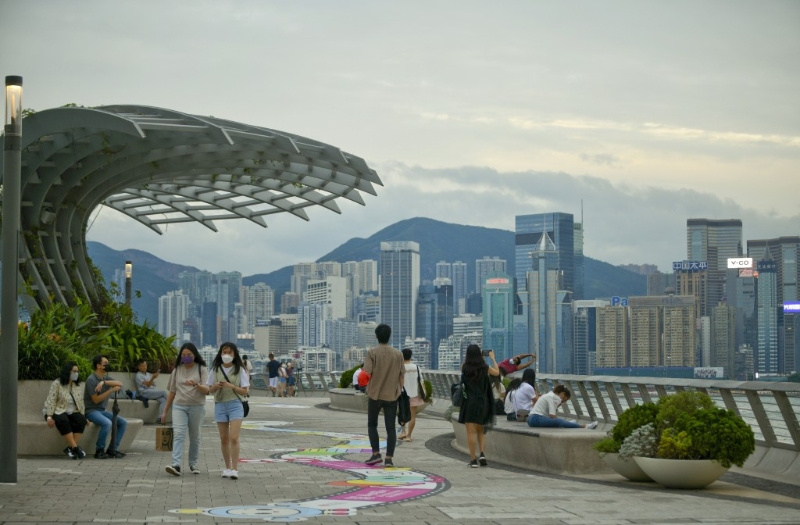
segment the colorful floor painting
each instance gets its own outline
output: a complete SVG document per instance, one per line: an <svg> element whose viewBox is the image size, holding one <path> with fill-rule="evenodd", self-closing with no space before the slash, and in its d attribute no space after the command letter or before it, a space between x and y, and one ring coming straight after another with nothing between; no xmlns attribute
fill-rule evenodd
<svg viewBox="0 0 800 525"><path fill-rule="evenodd" d="M291 433L299 435L318 436L335 440L336 444L327 448L283 449L264 459L241 459L241 463L293 463L302 466L336 470L348 475L346 479L330 482L330 485L343 487L343 491L322 497L268 504L231 506L199 509L177 509L169 512L181 514L202 514L207 516L270 522L296 522L319 516L355 516L358 509L380 506L428 497L447 490L451 485L445 478L415 469L399 467L386 469L382 465L368 466L362 462L343 459L344 454L371 454L368 438L364 435L279 428L274 425L281 422L245 422L243 429Z"/></svg>

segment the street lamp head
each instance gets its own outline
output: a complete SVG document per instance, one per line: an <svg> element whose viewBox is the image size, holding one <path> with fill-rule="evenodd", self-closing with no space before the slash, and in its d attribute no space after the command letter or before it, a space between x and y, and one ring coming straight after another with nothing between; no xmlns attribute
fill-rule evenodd
<svg viewBox="0 0 800 525"><path fill-rule="evenodd" d="M130 261L126 261L125 264L125 275L126 279L130 279L132 276L132 262Z"/></svg>
<svg viewBox="0 0 800 525"><path fill-rule="evenodd" d="M7 129L8 133L21 134L22 124L22 76L5 76L6 94L6 100L5 123L6 129L11 125L11 130Z"/></svg>

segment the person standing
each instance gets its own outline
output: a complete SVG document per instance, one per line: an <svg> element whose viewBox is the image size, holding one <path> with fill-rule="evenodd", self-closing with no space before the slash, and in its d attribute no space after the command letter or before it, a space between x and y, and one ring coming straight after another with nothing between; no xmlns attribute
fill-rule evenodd
<svg viewBox="0 0 800 525"><path fill-rule="evenodd" d="M286 364L282 362L278 370L278 397L286 397L287 393L287 382L288 376L286 370Z"/></svg>
<svg viewBox="0 0 800 525"><path fill-rule="evenodd" d="M147 370L148 364L146 359L139 359L136 364L138 370L135 376L135 381L137 388L137 396L146 400L157 400L159 403L159 415L163 413L167 402L167 391L156 389L155 385L155 381L159 374L158 369L151 374ZM160 415L155 422L159 424L162 422Z"/></svg>
<svg viewBox="0 0 800 525"><path fill-rule="evenodd" d="M127 426L127 421L122 417L118 415L116 420L117 429L114 447L110 442L106 451L106 441L112 428L113 414L106 410L109 397L113 394L120 391L123 384L107 375L112 370L106 355L95 355L92 361L94 373L88 377L85 384L84 399L87 420L100 426L100 431L98 435L94 457L98 459L117 458L124 458L125 454L119 451L119 447Z"/></svg>
<svg viewBox="0 0 800 525"><path fill-rule="evenodd" d="M276 395L278 384L278 377L279 373L278 371L281 365L279 361L275 360L273 353L268 354L269 360L266 366L268 371L269 384L269 388L272 392L272 396L275 397Z"/></svg>
<svg viewBox="0 0 800 525"><path fill-rule="evenodd" d="M45 403L45 412L47 424L51 428L56 427L68 445L64 450L65 455L75 460L85 458L86 454L78 444L87 424L87 420L83 414L85 410L84 403L84 397L79 378L79 370L76 362L70 361L65 364L58 379L54 380Z"/></svg>
<svg viewBox="0 0 800 525"><path fill-rule="evenodd" d="M484 452L486 427L493 424L495 414L493 393L489 375L496 376L500 374L492 349L488 352L493 366L487 366L479 345L472 344L467 347L464 363L461 368L462 372L461 381L465 386L466 393L464 401L460 408L458 422L465 425L469 451L471 458L468 467L475 468L488 465ZM480 456L476 458L476 439L480 452Z"/></svg>
<svg viewBox="0 0 800 525"><path fill-rule="evenodd" d="M166 472L175 476L180 476L185 439L188 432L189 440L189 467L192 474L200 474L198 466L201 436L200 429L205 413L205 396L210 392L207 385L208 373L205 362L193 343L188 342L183 344L179 352L167 386L168 394L167 402L160 420L165 421L168 410L172 407L173 434L172 465L166 467Z"/></svg>
<svg viewBox="0 0 800 525"><path fill-rule="evenodd" d="M397 406L397 400L401 393L404 381L404 370L403 356L400 351L388 345L391 335L391 328L385 324L380 324L374 329L379 344L368 351L364 364L362 375L366 373L370 377L366 392L368 399L368 432L372 454L365 464L374 465L382 461L379 444L379 436L377 427L379 412L383 410L385 427L387 435L386 457L384 463L386 467L393 467L393 458L397 437L395 425Z"/></svg>
<svg viewBox="0 0 800 525"><path fill-rule="evenodd" d="M286 370L287 375L288 395L290 397L294 397L295 395L296 380L294 368L294 364L290 361L287 365Z"/></svg>
<svg viewBox="0 0 800 525"><path fill-rule="evenodd" d="M244 415L242 398L248 394L249 388L249 376L239 355L238 349L235 344L228 342L222 344L213 362L207 382L209 392L214 394L215 404L215 420L217 424L221 442L222 455L225 463L225 468L222 473L222 478L238 479L238 467L240 451L239 437Z"/></svg>
<svg viewBox="0 0 800 525"><path fill-rule="evenodd" d="M409 348L403 348L402 353L404 360L404 387L410 399L411 417L410 421L402 426L403 429L398 439L404 441L412 442L412 434L415 427L416 417L417 413L421 410L425 403L423 398L425 394L419 367L411 362L413 351Z"/></svg>

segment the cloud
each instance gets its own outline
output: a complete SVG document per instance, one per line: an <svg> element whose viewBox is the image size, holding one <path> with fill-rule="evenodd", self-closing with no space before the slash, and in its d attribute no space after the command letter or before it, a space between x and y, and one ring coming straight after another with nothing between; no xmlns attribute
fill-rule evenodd
<svg viewBox="0 0 800 525"><path fill-rule="evenodd" d="M598 165L602 166L615 167L620 164L620 159L616 155L610 154L588 154L582 153L580 156L581 160Z"/></svg>

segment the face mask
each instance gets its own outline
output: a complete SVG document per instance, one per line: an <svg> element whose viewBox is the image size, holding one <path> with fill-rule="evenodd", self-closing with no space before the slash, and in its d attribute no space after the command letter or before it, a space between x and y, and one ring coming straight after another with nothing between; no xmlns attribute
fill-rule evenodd
<svg viewBox="0 0 800 525"><path fill-rule="evenodd" d="M192 355L187 356L183 355L182 357L181 355L181 362L185 364L189 364L194 362L194 356Z"/></svg>
<svg viewBox="0 0 800 525"><path fill-rule="evenodd" d="M234 356L228 355L222 355L221 358L223 363L225 364L229 364L234 360Z"/></svg>
<svg viewBox="0 0 800 525"><path fill-rule="evenodd" d="M111 372L112 370L112 368L110 364L111 363L103 365L103 368L105 372Z"/></svg>
<svg viewBox="0 0 800 525"><path fill-rule="evenodd" d="M71 372L70 378L73 382L77 381L79 377L79 373L77 372L73 372L72 374Z"/></svg>

